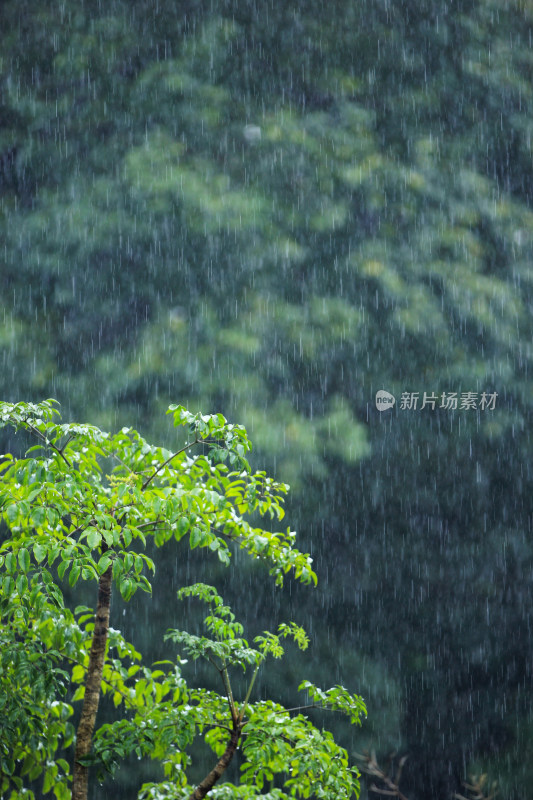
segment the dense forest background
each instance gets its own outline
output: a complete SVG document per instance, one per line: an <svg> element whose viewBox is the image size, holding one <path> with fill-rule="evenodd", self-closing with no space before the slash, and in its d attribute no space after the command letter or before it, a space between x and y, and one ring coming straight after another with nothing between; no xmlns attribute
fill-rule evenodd
<svg viewBox="0 0 533 800"><path fill-rule="evenodd" d="M532 780L532 498L533 66L533 4L527 0L363 0L303 1L205 0L4 0L0 6L0 319L1 394L4 400L59 398L66 418L85 419L108 429L130 424L163 443L173 435L163 416L169 401L224 415L246 426L254 444L254 463L292 486L287 519L314 558L320 587L276 589L237 555L233 577L214 576L235 609L257 631L290 617L306 627L314 641L305 676L329 686L337 681L366 697L370 718L348 749L408 754L401 790L412 800L449 797L472 771L488 771L507 800L525 797ZM204 563L178 555L159 564L153 601L123 611L116 602L112 622L150 656L162 657L162 631L176 624L175 588L203 573ZM290 671L264 675L259 691L287 692L303 669L295 655ZM477 408L447 408L442 393L477 393ZM395 408L378 412L374 394L382 388L396 395ZM138 766L123 775L114 796L131 797L129 782ZM403 392L420 394L416 408L401 408ZM481 393L497 393L495 408L482 408Z"/></svg>

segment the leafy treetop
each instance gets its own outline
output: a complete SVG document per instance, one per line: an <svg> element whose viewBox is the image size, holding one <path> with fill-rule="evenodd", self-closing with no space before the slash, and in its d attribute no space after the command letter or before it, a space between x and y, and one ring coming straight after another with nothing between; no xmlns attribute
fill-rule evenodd
<svg viewBox="0 0 533 800"><path fill-rule="evenodd" d="M176 426L187 426L189 437L175 452L149 444L137 431L125 427L114 436L90 425L73 423L61 424L55 402L0 404L0 422L35 435L40 441L22 460L6 454L0 466L4 478L1 498L3 515L14 537L6 546L27 566L31 553L39 565L46 558L49 568L59 559L58 573L61 579L67 574L71 587L80 579L98 578L112 563L113 577L126 601L140 588L150 592L150 584L143 570L154 568L151 560L143 554L134 554L128 550L133 540L145 544L149 535L159 547L172 538L179 541L188 535L190 548L207 547L224 563L230 562L230 542L235 542L253 557L267 561L277 583L282 583L283 575L293 569L297 578L307 583L316 583L310 557L294 549L295 533L289 530L274 533L251 525L244 515L255 513L283 519L283 496L289 488L260 472L252 473L245 457L251 446L243 426L228 424L222 414L208 415L191 413L181 406L169 406ZM191 455L194 445L203 445L203 453Z"/></svg>

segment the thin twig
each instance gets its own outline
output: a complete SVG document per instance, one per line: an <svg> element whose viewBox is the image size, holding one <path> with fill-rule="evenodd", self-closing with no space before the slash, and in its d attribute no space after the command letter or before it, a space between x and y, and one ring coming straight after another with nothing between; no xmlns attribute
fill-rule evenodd
<svg viewBox="0 0 533 800"><path fill-rule="evenodd" d="M163 468L179 455L187 450L199 442L200 441L197 437L194 441L189 443L175 453L171 456L164 462L158 466L149 478L142 484L141 491L145 490L149 484Z"/></svg>
<svg viewBox="0 0 533 800"><path fill-rule="evenodd" d="M248 703L253 687L256 678L260 667L260 662L255 668L245 697L239 714L239 721L242 722L244 718L244 716Z"/></svg>
<svg viewBox="0 0 533 800"><path fill-rule="evenodd" d="M62 451L55 446L44 434L28 422L27 424L30 431L39 437L59 455L65 462L70 469L72 469L72 466Z"/></svg>

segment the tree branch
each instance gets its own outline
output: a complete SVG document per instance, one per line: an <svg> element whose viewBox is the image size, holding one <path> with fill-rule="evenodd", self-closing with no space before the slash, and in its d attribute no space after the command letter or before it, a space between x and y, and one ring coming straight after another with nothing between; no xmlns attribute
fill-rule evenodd
<svg viewBox="0 0 533 800"><path fill-rule="evenodd" d="M112 565L99 578L97 606L87 675L86 679L84 700L80 719L77 731L73 773L72 800L87 800L88 780L88 768L80 764L80 759L90 752L95 723L100 697L106 646L109 628L110 607L112 579ZM108 548L103 546L102 549L104 553Z"/></svg>
<svg viewBox="0 0 533 800"><path fill-rule="evenodd" d="M208 774L189 797L188 800L202 800L208 793L226 770L233 757L238 745L242 729L242 723L238 721L234 723L230 738L223 754L218 761L216 765Z"/></svg>
<svg viewBox="0 0 533 800"><path fill-rule="evenodd" d="M407 755L403 756L399 761L398 769L394 780L379 766L374 752L363 755L355 754L360 762L360 767L363 772L376 778L383 782L387 788L380 788L374 782L370 786L368 790L384 796L396 797L400 800L409 800L399 789L399 784L403 767L407 759ZM395 754L394 752L390 758L391 762Z"/></svg>
<svg viewBox="0 0 533 800"><path fill-rule="evenodd" d="M194 441L189 443L183 447L171 456L164 462L156 468L152 475L148 477L141 487L141 491L145 490L149 484L163 468L179 455L187 450L199 442L197 438Z"/></svg>
<svg viewBox="0 0 533 800"><path fill-rule="evenodd" d="M45 435L43 434L36 428L27 421L28 429L46 443L46 445L51 447L64 461L69 468L72 469L72 466L64 454L61 449L57 448L53 443L49 441Z"/></svg>

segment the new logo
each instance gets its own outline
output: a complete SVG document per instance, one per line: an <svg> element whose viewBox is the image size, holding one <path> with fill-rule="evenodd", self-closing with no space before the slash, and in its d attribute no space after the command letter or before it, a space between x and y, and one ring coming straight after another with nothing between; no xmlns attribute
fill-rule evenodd
<svg viewBox="0 0 533 800"><path fill-rule="evenodd" d="M396 401L394 396L390 393L384 390L379 390L376 394L375 400L377 409L380 411L384 411L394 406Z"/></svg>

